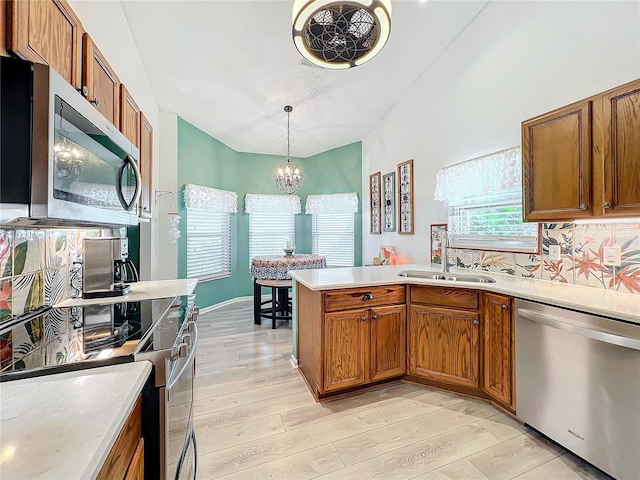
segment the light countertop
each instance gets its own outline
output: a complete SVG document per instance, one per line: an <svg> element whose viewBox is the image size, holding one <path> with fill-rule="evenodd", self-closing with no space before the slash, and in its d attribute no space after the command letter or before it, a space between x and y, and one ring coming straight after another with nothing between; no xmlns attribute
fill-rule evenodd
<svg viewBox="0 0 640 480"><path fill-rule="evenodd" d="M30 479L34 480L69 479L91 479L96 477L133 407L152 369L151 362L141 361L1 383L0 388L1 449L0 472L1 479Z"/></svg>
<svg viewBox="0 0 640 480"><path fill-rule="evenodd" d="M403 270L441 271L428 265L395 265L393 266L379 266L344 268L335 268L291 271L290 276L311 290L325 290L395 284L422 284L448 286L459 288L477 289L506 294L512 296L569 308L584 312L607 316L640 324L640 294L620 293L615 291L522 277L484 272L476 270L452 269L455 273L491 276L497 283L476 283L400 277L396 274Z"/></svg>
<svg viewBox="0 0 640 480"><path fill-rule="evenodd" d="M90 305L98 303L104 304L112 303L131 302L159 298L165 298L192 294L197 284L197 279L175 279L169 280L144 281L131 283L131 290L129 294L123 296L88 299L76 298L70 298L54 306L56 307L64 307Z"/></svg>

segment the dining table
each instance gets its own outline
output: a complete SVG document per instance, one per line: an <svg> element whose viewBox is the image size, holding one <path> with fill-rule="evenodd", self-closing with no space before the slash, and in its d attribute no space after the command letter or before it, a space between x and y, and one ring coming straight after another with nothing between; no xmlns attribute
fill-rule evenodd
<svg viewBox="0 0 640 480"><path fill-rule="evenodd" d="M292 270L314 269L327 268L326 257L314 254L293 254L289 256L285 255L263 255L253 257L251 261L250 272L254 279L277 280L290 280L288 272Z"/></svg>

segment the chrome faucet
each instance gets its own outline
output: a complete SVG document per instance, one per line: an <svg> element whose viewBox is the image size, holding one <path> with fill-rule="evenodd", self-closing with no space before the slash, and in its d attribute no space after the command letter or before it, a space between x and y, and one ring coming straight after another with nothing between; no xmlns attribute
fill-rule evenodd
<svg viewBox="0 0 640 480"><path fill-rule="evenodd" d="M441 256L442 272L449 273L448 251L449 245L449 235L447 231L443 231L442 234L444 238L441 241Z"/></svg>

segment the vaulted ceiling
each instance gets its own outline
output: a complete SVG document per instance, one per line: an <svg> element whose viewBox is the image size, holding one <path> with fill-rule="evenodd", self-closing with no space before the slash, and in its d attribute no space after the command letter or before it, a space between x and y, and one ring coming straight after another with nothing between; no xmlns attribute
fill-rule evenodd
<svg viewBox="0 0 640 480"><path fill-rule="evenodd" d="M396 0L392 2L392 22L390 39L384 49L367 64L347 70L326 70L303 62L292 41L291 24L293 0L234 1L187 1L183 0L149 1L122 0L123 8L160 108L177 113L183 118L237 151L277 154L286 154L286 114L282 108L289 103L294 109L291 115L291 152L293 156L304 157L361 140L410 87L437 62L439 57L455 39L481 12L488 1L438 1Z"/></svg>

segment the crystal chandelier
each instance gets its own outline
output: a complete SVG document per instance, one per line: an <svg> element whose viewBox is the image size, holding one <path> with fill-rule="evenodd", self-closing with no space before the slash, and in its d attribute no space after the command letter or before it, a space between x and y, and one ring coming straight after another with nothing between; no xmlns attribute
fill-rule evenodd
<svg viewBox="0 0 640 480"><path fill-rule="evenodd" d="M291 162L290 155L290 112L294 109L288 105L284 107L284 111L287 112L287 154L286 158L277 169L276 173L273 177L275 181L277 188L287 194L291 194L298 190L302 184L304 179L304 176L299 166L295 163Z"/></svg>

